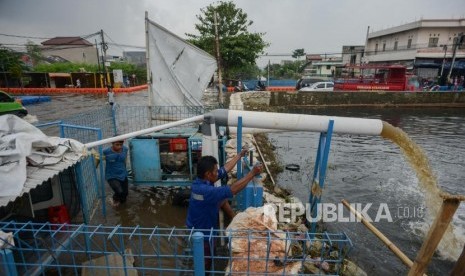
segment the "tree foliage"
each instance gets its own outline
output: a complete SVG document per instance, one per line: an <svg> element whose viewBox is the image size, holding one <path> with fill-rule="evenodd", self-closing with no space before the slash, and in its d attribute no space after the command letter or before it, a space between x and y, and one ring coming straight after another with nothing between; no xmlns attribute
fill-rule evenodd
<svg viewBox="0 0 465 276"><path fill-rule="evenodd" d="M305 51L302 47L302 49L295 49L293 52L292 57L298 59L301 57L306 55Z"/></svg>
<svg viewBox="0 0 465 276"><path fill-rule="evenodd" d="M264 69L262 73L265 77L266 76L268 72L268 68L269 66L270 78L275 79L298 79L301 77L303 69L304 69L303 62L301 61L293 61L295 62L290 62L283 64L273 64L267 65Z"/></svg>
<svg viewBox="0 0 465 276"><path fill-rule="evenodd" d="M25 66L21 59L21 53L16 52L10 49L0 47L0 70L11 73L13 77L17 78L21 78L23 71L26 70Z"/></svg>
<svg viewBox="0 0 465 276"><path fill-rule="evenodd" d="M254 23L247 19L247 14L232 2L226 2L220 1L215 4L211 4L205 8L201 9L201 14L196 16L199 21L195 26L200 35L190 34L186 34L189 38L189 42L206 51L216 57L214 16L217 12L218 33L220 44L220 63L225 76L231 78L235 78L240 71L240 68L255 65L255 61L263 51L269 44L263 40L264 33L252 33L247 30Z"/></svg>
<svg viewBox="0 0 465 276"><path fill-rule="evenodd" d="M32 60L32 65L35 66L40 63L43 59L43 57L40 46L36 44L31 41L28 41L26 45L26 49L27 53L30 57Z"/></svg>

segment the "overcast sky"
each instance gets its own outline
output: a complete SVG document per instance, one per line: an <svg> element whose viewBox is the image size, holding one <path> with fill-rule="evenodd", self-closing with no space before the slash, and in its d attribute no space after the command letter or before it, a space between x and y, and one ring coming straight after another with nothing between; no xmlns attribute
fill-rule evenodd
<svg viewBox="0 0 465 276"><path fill-rule="evenodd" d="M254 22L249 30L266 33L265 40L271 44L265 51L271 54L290 54L294 49L303 48L309 54L340 53L343 45L364 45L368 25L371 31L375 31L423 19L465 18L465 0L302 0L238 0L233 2L248 14L248 18ZM186 32L195 33L194 24L198 22L196 18L201 9L217 1L199 0L36 0L0 0L0 34L49 38L57 36L82 36L97 32L101 29L116 43L139 46L145 46L144 23L144 12L149 11L149 18L182 37ZM25 44L27 40L0 35L0 44ZM111 46L108 54L121 55L123 50L139 50L121 47ZM263 65L265 60L277 61L281 59L292 59L284 57L265 57L258 63ZM44 39L29 39L39 44ZM92 44L96 36L89 39Z"/></svg>

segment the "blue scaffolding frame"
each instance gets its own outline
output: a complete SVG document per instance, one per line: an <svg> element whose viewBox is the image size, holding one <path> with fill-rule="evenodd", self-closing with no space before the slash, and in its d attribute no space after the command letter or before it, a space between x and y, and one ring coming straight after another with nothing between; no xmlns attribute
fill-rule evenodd
<svg viewBox="0 0 465 276"><path fill-rule="evenodd" d="M333 132L334 120L329 120L327 132L321 132L320 134L318 147L317 154L315 162L314 171L312 181L310 185L310 191L309 200L311 216L312 219L310 223L310 231L315 234L316 229L318 214L318 206L321 200L321 193L324 187L326 175L326 171L328 162L330 148L332 135Z"/></svg>
<svg viewBox="0 0 465 276"><path fill-rule="evenodd" d="M319 262L326 262L335 269L335 273L339 272L344 258L352 247L352 241L343 233L336 234L322 233L315 234L296 232L282 232L282 237L269 230L261 231L246 231L242 230L228 231L225 235L215 230L198 230L182 228L145 228L137 226L129 227L79 224L81 225L67 224L0 222L0 229L6 233L13 233L14 245L6 239L0 238L9 248L0 249L0 274L5 275L45 275L51 271L56 275L81 275L85 271L92 275L110 275L110 272L118 272L123 275L131 275L136 271L140 275L203 275L207 272L223 273L227 270L232 272L228 275L242 275L253 271L249 266L238 271L233 269L233 261L245 261L249 264L259 262L264 269L258 274L263 275L286 275L286 264L310 262L318 265ZM228 246L224 252L211 255L212 265L210 270L205 271L204 260L208 257L204 250L204 243L210 244L213 253L213 245L218 243L213 241L224 238L228 241ZM271 245L279 241L286 249L298 244L304 249L296 255L291 255L290 250L277 260ZM245 241L248 254L240 256L230 250L234 241ZM257 243L264 244L264 256L258 257L250 252ZM305 246L319 241L323 246L319 252L312 252ZM274 273L270 267L279 265L285 269L278 274Z"/></svg>

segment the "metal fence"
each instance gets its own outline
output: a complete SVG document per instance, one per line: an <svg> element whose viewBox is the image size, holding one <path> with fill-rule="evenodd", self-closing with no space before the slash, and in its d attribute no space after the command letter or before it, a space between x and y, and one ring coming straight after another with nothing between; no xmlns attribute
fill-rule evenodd
<svg viewBox="0 0 465 276"><path fill-rule="evenodd" d="M61 124L77 125L92 128L99 128L102 132L103 138L108 138L118 134L118 135L136 131L155 126L192 117L203 114L209 110L203 107L169 106L155 106L151 107L152 111L149 117L150 107L146 106L125 106L115 105L114 108L107 106L77 114L59 120ZM42 130L48 135L57 136L60 134L57 129L52 127L48 122L41 122L36 125L42 126ZM70 133L69 137L76 139L84 143L88 142L91 137L81 136L77 137L74 133ZM183 126L196 127L195 123Z"/></svg>
<svg viewBox="0 0 465 276"><path fill-rule="evenodd" d="M328 275L338 274L346 254L350 251L352 244L345 234L315 234L313 239L308 233L294 232L248 231L231 231L223 236L212 230L205 236L200 232L196 232L192 229L170 228L152 228L90 225L20 223L12 222L0 222L1 231L12 234L12 239L2 238L3 246L0 250L0 275L173 275L205 275L205 262L212 262L208 271L225 275L288 275L293 272L300 275L311 275L325 272ZM213 250L215 244L222 238L226 239L226 245ZM205 252L206 244L210 244L211 252Z"/></svg>
<svg viewBox="0 0 465 276"><path fill-rule="evenodd" d="M90 155L77 163L76 168L77 187L80 198L82 209L83 219L85 223L89 223L91 221L93 212L97 205L99 198L99 196L102 204L102 211L105 216L106 214L106 207L104 197L105 199L105 187L95 167L95 161L93 155Z"/></svg>

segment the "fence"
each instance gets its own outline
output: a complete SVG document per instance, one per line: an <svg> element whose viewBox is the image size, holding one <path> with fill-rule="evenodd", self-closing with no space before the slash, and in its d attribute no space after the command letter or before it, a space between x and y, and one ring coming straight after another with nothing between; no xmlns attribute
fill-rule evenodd
<svg viewBox="0 0 465 276"><path fill-rule="evenodd" d="M74 115L66 118L60 119L59 123L72 125L83 126L91 128L97 128L101 129L103 138L108 138L118 134L123 134L136 131L155 126L192 117L203 114L209 111L203 107L167 106L155 106L151 107L152 111L149 117L150 107L146 106L125 106L115 105L114 108L108 106ZM90 142L90 136L82 131L77 136L77 131L69 130L67 137L72 138L84 143ZM60 134L55 128L51 128L49 123L40 122L36 125L42 126L42 130L48 135L52 136L56 136ZM92 137L93 141L98 140ZM186 126L195 126L193 124Z"/></svg>
<svg viewBox="0 0 465 276"><path fill-rule="evenodd" d="M9 249L0 249L0 274L5 275L36 275L40 274L67 275L128 275L204 275L205 271L204 261L211 262L211 272L229 275L288 275L292 273L291 269L300 275L308 275L314 273L336 274L340 271L343 259L353 246L345 234L315 234L313 239L308 233L294 232L248 231L231 231L223 236L212 230L203 230L208 233L205 237L201 232L196 232L192 229L170 228L153 228L89 225L20 223L12 222L0 222L0 227L3 232L12 234L13 240L1 239L5 245L10 245ZM226 238L228 246L217 249L215 254L211 254L211 258L205 257L214 252L212 247L211 252L204 252L204 242L212 246L220 238ZM237 244L242 244L242 253ZM313 271L308 271L308 267L313 267Z"/></svg>

